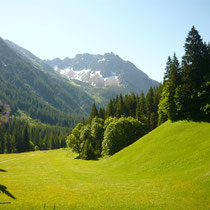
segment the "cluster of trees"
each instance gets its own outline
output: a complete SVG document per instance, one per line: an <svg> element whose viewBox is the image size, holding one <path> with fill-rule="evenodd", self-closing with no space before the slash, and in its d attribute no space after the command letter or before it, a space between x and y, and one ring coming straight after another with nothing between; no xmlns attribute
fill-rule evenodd
<svg viewBox="0 0 210 210"><path fill-rule="evenodd" d="M210 121L210 45L202 41L201 37L196 29L193 26L186 39L185 46L185 52L181 64L174 53L173 58L169 57L167 62L163 85L156 88L150 88L146 96L142 92L140 96L133 93L122 96L122 94L110 100L106 108L100 107L99 109L93 104L91 113L87 122L76 126L72 133L67 139L67 144L76 152L78 152L80 157L84 159L93 159L102 155L111 155L138 139L142 135L150 131L165 121L169 119L173 121L182 120L197 120L195 121L205 120Z"/></svg>
<svg viewBox="0 0 210 210"><path fill-rule="evenodd" d="M93 104L91 112L89 118L86 122L80 123L73 129L71 134L67 138L67 146L73 149L73 151L78 153L80 158L85 159L96 159L102 156L112 155L135 141L145 134L153 129L157 126L158 120L158 106L161 94L162 86L161 84L159 87L154 88L150 88L146 96L145 96L143 92L139 96L133 93L122 96L122 93L109 101L106 108L102 107L101 106L98 110L95 104Z"/></svg>
<svg viewBox="0 0 210 210"><path fill-rule="evenodd" d="M114 117L119 118L123 116L124 117L132 117L145 124L147 128L148 131L150 131L157 127L158 119L158 105L160 100L162 89L162 85L159 86L159 87L152 88L151 86L148 92L145 97L143 92L139 95L134 93L128 94L124 96L121 94L110 100L107 105L106 109L102 107L101 106L98 110L95 104L93 104L91 112L89 118L89 123L95 117L100 117L98 118L106 119L110 117Z"/></svg>
<svg viewBox="0 0 210 210"><path fill-rule="evenodd" d="M202 41L201 37L195 27L193 27L188 34L184 47L186 52L182 58L181 66L177 58L175 54L174 54L173 58L169 57L167 62L166 71L164 79L164 85L158 111L159 117L159 124L160 124L168 119L175 121L184 119L197 121L204 120L210 121L210 45Z"/></svg>
<svg viewBox="0 0 210 210"><path fill-rule="evenodd" d="M78 153L80 158L88 160L93 159L98 159L102 155L112 155L127 146L131 144L145 134L146 130L144 124L135 119L131 117L125 117L119 118L113 117L109 117L105 120L98 117L93 117L89 123L85 125L81 123L77 124L77 126L73 129L72 133L68 136L66 142L68 147L72 148L73 151Z"/></svg>
<svg viewBox="0 0 210 210"><path fill-rule="evenodd" d="M66 147L66 137L70 130L69 128L64 128L56 126L38 125L31 125L26 122L26 121L18 119L13 118L10 122L0 127L0 153L15 153L31 151L38 150L42 150L55 149L63 147Z"/></svg>

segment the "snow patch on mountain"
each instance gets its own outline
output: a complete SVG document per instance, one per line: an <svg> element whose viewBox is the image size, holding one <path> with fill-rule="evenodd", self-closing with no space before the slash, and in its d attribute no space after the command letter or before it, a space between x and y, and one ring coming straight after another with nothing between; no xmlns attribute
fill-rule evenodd
<svg viewBox="0 0 210 210"><path fill-rule="evenodd" d="M101 59L100 60L99 58L98 63L103 62L105 62L107 60L104 58Z"/></svg>
<svg viewBox="0 0 210 210"><path fill-rule="evenodd" d="M71 67L66 68L64 69L60 69L56 66L55 65L54 70L58 72L62 75L66 77L70 80L72 79L81 81L92 85L93 86L120 86L120 83L119 78L114 71L113 73L112 71L112 76L108 77L103 77L101 73L101 71L95 71L91 69L88 69L76 70Z"/></svg>

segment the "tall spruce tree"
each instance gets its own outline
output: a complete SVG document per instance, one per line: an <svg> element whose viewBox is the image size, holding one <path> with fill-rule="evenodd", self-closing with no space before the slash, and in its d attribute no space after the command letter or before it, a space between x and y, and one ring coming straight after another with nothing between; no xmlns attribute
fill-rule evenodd
<svg viewBox="0 0 210 210"><path fill-rule="evenodd" d="M97 108L95 104L95 102L92 106L91 112L89 118L89 122L91 122L93 118L100 116L99 115Z"/></svg>
<svg viewBox="0 0 210 210"><path fill-rule="evenodd" d="M114 117L115 115L114 107L113 104L113 100L111 99L108 103L106 110L105 116L106 118L110 117Z"/></svg>
<svg viewBox="0 0 210 210"><path fill-rule="evenodd" d="M105 119L105 110L102 106L101 108L100 106L98 114L99 118Z"/></svg>
<svg viewBox="0 0 210 210"><path fill-rule="evenodd" d="M164 84L167 80L168 82L169 76L169 74L172 61L170 56L169 56L167 61L164 75Z"/></svg>
<svg viewBox="0 0 210 210"><path fill-rule="evenodd" d="M168 73L168 79L167 83L168 93L168 117L173 121L177 120L178 118L178 114L177 109L176 100L175 96L176 90L179 86L181 83L180 78L181 80L181 76L180 65L175 53L174 54L173 59L170 65Z"/></svg>
<svg viewBox="0 0 210 210"><path fill-rule="evenodd" d="M29 151L30 147L29 140L28 128L27 124L25 124L22 132L22 151L27 152L25 151Z"/></svg>
<svg viewBox="0 0 210 210"><path fill-rule="evenodd" d="M145 97L143 92L142 91L137 105L136 112L136 119L140 121L145 124L146 124L147 120L146 122L146 104Z"/></svg>
<svg viewBox="0 0 210 210"><path fill-rule="evenodd" d="M11 135L7 133L5 135L5 139L4 137L5 141L5 149L4 153L11 153L12 148L11 141Z"/></svg>
<svg viewBox="0 0 210 210"><path fill-rule="evenodd" d="M118 100L116 114L116 115L119 119L122 115L126 115L127 111L126 107L124 103L124 100L122 94L120 94L120 96Z"/></svg>
<svg viewBox="0 0 210 210"><path fill-rule="evenodd" d="M154 92L152 87L151 86L146 96L146 103L147 119L147 125L149 130L151 130L151 125L150 127L151 121L151 115L154 111Z"/></svg>
<svg viewBox="0 0 210 210"><path fill-rule="evenodd" d="M209 70L208 68L206 56L208 51L206 46L203 42L197 30L193 26L187 36L184 48L185 48L185 54L182 60L182 86L178 93L177 97L181 97L181 103L180 109L184 109L181 111L186 113L186 118L189 119L197 120L202 116L201 109L201 101L199 97L199 94L202 90L205 75L206 75ZM186 94L181 94L184 92Z"/></svg>

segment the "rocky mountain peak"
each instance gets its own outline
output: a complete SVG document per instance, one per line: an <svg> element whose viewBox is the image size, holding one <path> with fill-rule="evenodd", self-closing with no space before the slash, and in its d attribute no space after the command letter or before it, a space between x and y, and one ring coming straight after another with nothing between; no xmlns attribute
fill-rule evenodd
<svg viewBox="0 0 210 210"><path fill-rule="evenodd" d="M151 86L158 85L158 82L151 80L145 73L140 70L132 63L128 61L124 61L120 56L115 54L113 52L109 53L106 53L103 55L98 54L94 55L86 53L82 54L77 54L74 58L56 59L44 61L49 65L54 68L54 70L66 77L70 80L78 80L92 85L93 86L116 86L124 88L126 87L131 91L139 92L146 89L146 90Z"/></svg>

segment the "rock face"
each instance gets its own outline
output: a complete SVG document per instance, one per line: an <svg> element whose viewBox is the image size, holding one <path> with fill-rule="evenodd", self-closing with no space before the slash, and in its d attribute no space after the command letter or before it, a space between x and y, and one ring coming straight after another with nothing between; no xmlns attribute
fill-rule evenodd
<svg viewBox="0 0 210 210"><path fill-rule="evenodd" d="M71 58L66 58L62 60L58 58L51 60L46 60L45 62L52 67L53 67L56 72L58 72L66 77L70 80L78 80L92 85L93 86L103 86L101 87L110 86L115 86L125 88L129 91L139 92L142 91L146 92L150 86L157 86L159 83L149 78L145 73L140 70L133 64L131 62L122 60L119 56L112 53L107 53L103 55L92 55L87 53L85 54L79 54L74 57L76 58L69 59Z"/></svg>

